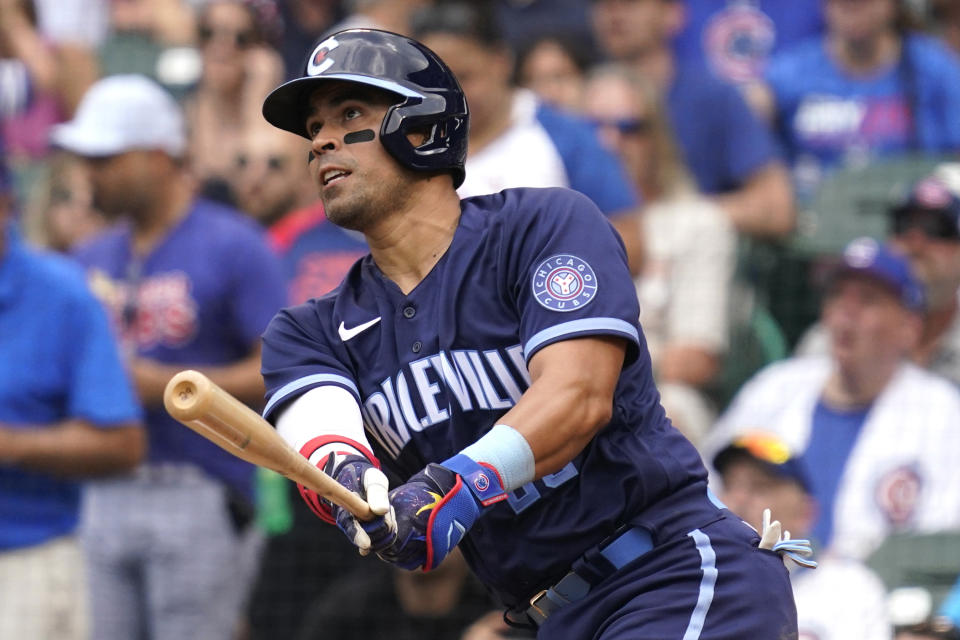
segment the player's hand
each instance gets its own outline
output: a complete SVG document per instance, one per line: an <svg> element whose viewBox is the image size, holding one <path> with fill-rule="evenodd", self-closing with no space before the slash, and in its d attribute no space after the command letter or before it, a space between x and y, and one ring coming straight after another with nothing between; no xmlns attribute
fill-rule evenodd
<svg viewBox="0 0 960 640"><path fill-rule="evenodd" d="M506 498L501 482L495 472L463 455L457 455L440 465L431 463L404 484L389 493L390 502L396 514L398 533L395 543L378 553L383 560L409 570L421 567L427 571L435 569L450 552L463 538L479 517L483 508Z"/></svg>
<svg viewBox="0 0 960 640"><path fill-rule="evenodd" d="M377 517L368 522L361 522L347 510L335 504L328 503L332 515L338 526L358 548L361 555L366 555L372 551L376 552L386 548L395 542L397 534L397 525L395 516L388 497L388 481L385 475L365 458L361 456L335 453L327 457L323 466L324 471L343 485L366 500L372 511Z"/></svg>

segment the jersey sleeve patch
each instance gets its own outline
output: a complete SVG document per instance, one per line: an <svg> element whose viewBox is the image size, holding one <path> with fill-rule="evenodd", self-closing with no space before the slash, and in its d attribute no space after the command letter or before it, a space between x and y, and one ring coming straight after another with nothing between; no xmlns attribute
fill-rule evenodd
<svg viewBox="0 0 960 640"><path fill-rule="evenodd" d="M534 297L541 306L550 310L561 312L573 311L584 307L594 299L598 288L598 284L595 272L585 260L570 254L559 254L544 260L535 271L531 283Z"/></svg>

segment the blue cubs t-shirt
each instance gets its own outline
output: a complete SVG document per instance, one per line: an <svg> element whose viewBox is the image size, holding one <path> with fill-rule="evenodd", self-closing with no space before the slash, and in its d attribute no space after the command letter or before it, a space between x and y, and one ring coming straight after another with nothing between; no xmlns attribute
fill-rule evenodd
<svg viewBox="0 0 960 640"><path fill-rule="evenodd" d="M824 24L821 0L684 0L685 26L674 40L674 51L682 64L688 63L708 68L719 79L735 83L760 80L771 57L795 44L823 33Z"/></svg>
<svg viewBox="0 0 960 640"><path fill-rule="evenodd" d="M692 173L701 191L707 194L722 193L740 188L758 170L781 158L772 132L768 126L759 120L746 104L739 89L714 77L702 67L687 65L677 69L666 99L671 124L685 162Z"/></svg>
<svg viewBox="0 0 960 640"><path fill-rule="evenodd" d="M109 308L125 351L171 365L198 366L228 364L248 356L272 316L286 304L286 290L278 259L268 247L260 227L234 209L200 199L147 256L139 259L132 254L130 226L121 225L99 236L77 250L76 257L86 268L92 287ZM191 462L248 496L252 493L252 467L177 422L160 405L146 408L150 462Z"/></svg>
<svg viewBox="0 0 960 640"><path fill-rule="evenodd" d="M862 163L870 159L913 151L943 152L960 148L960 65L955 55L938 42L925 36L912 35L905 39L901 60L869 76L853 76L835 62L823 38L810 40L774 58L765 77L776 101L777 119L776 126L802 195L814 189L822 178L834 169L853 163Z"/></svg>
<svg viewBox="0 0 960 640"><path fill-rule="evenodd" d="M263 371L269 397L265 415L272 420L286 403L316 385L341 385L357 398L372 447L396 486L430 462L446 460L486 433L531 384L527 364L539 350L555 342L585 336L613 336L628 343L627 357L616 390L613 418L572 462L557 473L527 485L485 512L460 546L476 574L511 607L566 573L575 558L625 523L641 524L660 532L690 530L718 514L707 498L706 474L696 450L668 421L659 403L645 342L638 325L638 305L624 250L616 232L592 202L570 189L513 189L463 200L461 217L450 247L424 279L407 295L382 274L369 255L356 263L336 292L280 312L264 334Z"/></svg>

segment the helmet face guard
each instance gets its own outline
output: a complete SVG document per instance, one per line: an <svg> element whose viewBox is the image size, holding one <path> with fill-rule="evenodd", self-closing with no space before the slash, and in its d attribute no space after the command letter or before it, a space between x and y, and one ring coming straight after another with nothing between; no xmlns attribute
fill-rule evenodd
<svg viewBox="0 0 960 640"><path fill-rule="evenodd" d="M387 151L404 166L421 171L449 171L453 175L455 187L459 187L464 178L469 117L465 96L456 78L439 57L419 42L395 33L370 29L350 29L333 34L316 46L306 63L303 76L283 84L267 96L262 109L265 119L277 127L308 138L305 126L309 98L312 92L329 80L353 82L382 89L397 95L397 102L388 109L380 128L380 139ZM412 132L426 133L426 141L415 147L407 137Z"/></svg>

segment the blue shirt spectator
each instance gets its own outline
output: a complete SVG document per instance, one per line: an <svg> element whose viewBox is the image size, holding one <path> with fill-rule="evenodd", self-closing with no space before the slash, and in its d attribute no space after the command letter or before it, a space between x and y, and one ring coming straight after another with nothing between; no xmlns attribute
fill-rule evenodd
<svg viewBox="0 0 960 640"><path fill-rule="evenodd" d="M823 28L822 0L793 0L786 2L779 0L685 0L685 25L674 40L674 47L679 61L706 67L718 78L729 82L742 83L760 80L771 57L799 42L821 33Z"/></svg>
<svg viewBox="0 0 960 640"><path fill-rule="evenodd" d="M960 64L955 56L936 40L921 35L909 35L903 41L902 53L894 63L881 66L872 74L852 74L831 54L826 39L811 40L773 60L766 76L775 106L775 122L800 187L815 186L823 175L835 168L874 157L906 153L912 151L942 152L960 148L960 120L955 116L960 110Z"/></svg>

